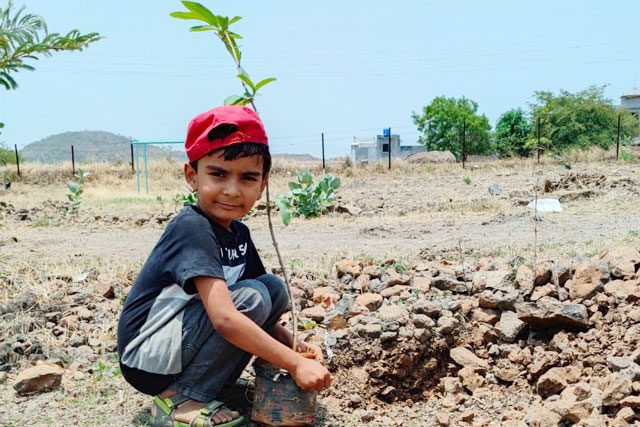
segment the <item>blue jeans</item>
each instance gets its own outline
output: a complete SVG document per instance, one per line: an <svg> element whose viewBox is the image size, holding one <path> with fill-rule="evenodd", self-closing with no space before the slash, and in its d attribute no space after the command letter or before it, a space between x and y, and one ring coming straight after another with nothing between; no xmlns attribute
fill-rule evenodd
<svg viewBox="0 0 640 427"><path fill-rule="evenodd" d="M213 401L224 386L234 384L250 360L252 355L236 347L224 339L213 327L200 298L195 298L186 306L183 319L182 372L176 376L169 388L196 401L204 402ZM269 333L282 314L288 309L289 301L285 285L280 278L274 275L266 274L255 279L242 280L228 287L233 301L237 309Z"/></svg>

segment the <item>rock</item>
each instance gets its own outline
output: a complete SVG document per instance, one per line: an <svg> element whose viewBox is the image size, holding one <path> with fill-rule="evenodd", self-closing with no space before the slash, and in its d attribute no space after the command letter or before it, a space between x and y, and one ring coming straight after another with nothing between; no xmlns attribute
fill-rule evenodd
<svg viewBox="0 0 640 427"><path fill-rule="evenodd" d="M475 368L467 366L468 367L464 367L458 371L458 375L464 387L468 390L473 393L477 389L483 386L486 382L485 378L481 376L476 372Z"/></svg>
<svg viewBox="0 0 640 427"><path fill-rule="evenodd" d="M619 402L622 407L629 407L635 409L640 408L640 396L628 396L624 398Z"/></svg>
<svg viewBox="0 0 640 427"><path fill-rule="evenodd" d="M640 286L638 282L627 280L628 281L618 280L620 279L611 281L604 285L604 291L606 295L611 296L619 300L625 301L626 300L636 300L640 294Z"/></svg>
<svg viewBox="0 0 640 427"><path fill-rule="evenodd" d="M498 290L494 291L486 290L479 294L479 306L483 308L498 309L502 311L515 309L515 304L519 295L517 291L512 289L510 290L506 289L504 290Z"/></svg>
<svg viewBox="0 0 640 427"><path fill-rule="evenodd" d="M492 309L479 307L473 310L472 315L472 319L480 322L487 323L491 325L495 325L499 321L500 317L500 312L496 310Z"/></svg>
<svg viewBox="0 0 640 427"><path fill-rule="evenodd" d="M614 420L614 424L610 424L613 425L622 426L626 426L636 418L634 410L628 407L622 407L616 415L616 419Z"/></svg>
<svg viewBox="0 0 640 427"><path fill-rule="evenodd" d="M313 303L318 304L320 303L328 296L333 303L339 302L340 298L340 293L332 287L328 286L316 287L318 288L313 289L313 293L312 298Z"/></svg>
<svg viewBox="0 0 640 427"><path fill-rule="evenodd" d="M623 370L629 368L635 362L629 357L609 356L607 359L607 364L611 370L615 372Z"/></svg>
<svg viewBox="0 0 640 427"><path fill-rule="evenodd" d="M548 371L552 367L558 364L560 360L558 353L547 351L547 352L537 353L535 358L533 362L529 367L529 371L534 378L536 378Z"/></svg>
<svg viewBox="0 0 640 427"><path fill-rule="evenodd" d="M510 383L514 382L516 378L520 375L520 370L514 367L495 367L493 371L495 377L503 381Z"/></svg>
<svg viewBox="0 0 640 427"><path fill-rule="evenodd" d="M495 271L480 271L473 274L473 283L475 287L480 289L484 288L492 290L501 290L507 288L509 285L506 280L507 276L509 275L509 271L500 270Z"/></svg>
<svg viewBox="0 0 640 427"><path fill-rule="evenodd" d="M485 370L489 370L489 365L487 361L478 357L471 351L464 347L457 347L450 350L450 356L453 361L459 365L463 367L468 367L476 369Z"/></svg>
<svg viewBox="0 0 640 427"><path fill-rule="evenodd" d="M632 382L627 378L625 378L617 374L613 374L610 378L609 384L606 387L602 396L602 403L606 406L618 406L624 398L631 394L632 388Z"/></svg>
<svg viewBox="0 0 640 427"><path fill-rule="evenodd" d="M501 187L497 184L493 184L487 188L490 195L495 196L499 195L503 192L502 191Z"/></svg>
<svg viewBox="0 0 640 427"><path fill-rule="evenodd" d="M475 412L472 410L467 410L461 414L460 419L461 421L469 423L469 422L473 421L473 420L475 416Z"/></svg>
<svg viewBox="0 0 640 427"><path fill-rule="evenodd" d="M338 279L347 274L351 275L351 276L355 277L359 276L362 272L362 268L359 263L352 260L345 259L339 261L335 263Z"/></svg>
<svg viewBox="0 0 640 427"><path fill-rule="evenodd" d="M397 296L406 291L411 290L410 286L404 285L396 285L389 288L385 289L380 292L380 295L384 298L388 298L392 296Z"/></svg>
<svg viewBox="0 0 640 427"><path fill-rule="evenodd" d="M530 427L557 427L560 423L561 419L560 415L542 406L538 406L532 405L527 412L524 419L525 424Z"/></svg>
<svg viewBox="0 0 640 427"><path fill-rule="evenodd" d="M576 269L573 281L569 282L567 285L570 299L583 299L590 298L602 289L605 283L609 281L610 277L610 271L608 262L601 261L599 262L584 262L579 264Z"/></svg>
<svg viewBox="0 0 640 427"><path fill-rule="evenodd" d="M74 315L70 315L64 317L60 319L59 326L68 329L72 331L76 329L78 325L78 321L79 321L78 317Z"/></svg>
<svg viewBox="0 0 640 427"><path fill-rule="evenodd" d="M536 387L537 387L537 393L544 398L559 393L567 386L566 371L564 368L552 368L545 373L538 379Z"/></svg>
<svg viewBox="0 0 640 427"><path fill-rule="evenodd" d="M326 314L326 310L321 306L317 305L305 309L300 312L300 315L307 318L319 323L324 321Z"/></svg>
<svg viewBox="0 0 640 427"><path fill-rule="evenodd" d="M54 364L42 363L26 369L19 374L13 387L19 396L37 393L50 391L55 389L60 386L64 369Z"/></svg>
<svg viewBox="0 0 640 427"><path fill-rule="evenodd" d="M551 264L547 262L540 264L537 268L535 273L534 282L534 287L542 286L550 282L552 278L553 273Z"/></svg>
<svg viewBox="0 0 640 427"><path fill-rule="evenodd" d="M362 325L358 325L354 327L354 331L359 334L371 338L380 338L382 331L382 327L380 324L369 323Z"/></svg>
<svg viewBox="0 0 640 427"><path fill-rule="evenodd" d="M550 342L550 349L559 352L563 352L568 348L570 339L566 331L558 331L553 337Z"/></svg>
<svg viewBox="0 0 640 427"><path fill-rule="evenodd" d="M405 158L405 160L410 163L422 164L435 163L456 163L456 157L449 151L427 151L413 154Z"/></svg>
<svg viewBox="0 0 640 427"><path fill-rule="evenodd" d="M579 423L583 420L588 419L592 414L595 408L594 403L588 400L578 401L574 400L576 399L562 398L550 405L552 410L560 415L563 421L567 421L573 424Z"/></svg>
<svg viewBox="0 0 640 427"><path fill-rule="evenodd" d="M360 295L355 299L355 303L361 306L365 307L372 311L376 311L383 301L383 297L381 295L373 293L367 293Z"/></svg>
<svg viewBox="0 0 640 427"><path fill-rule="evenodd" d="M470 288L467 284L463 282L458 280L452 276L442 274L432 279L431 286L441 290L454 292L455 293L469 293Z"/></svg>
<svg viewBox="0 0 640 427"><path fill-rule="evenodd" d="M495 326L496 331L499 337L505 342L510 343L514 342L519 334L523 331L525 327L525 323L519 319L517 313L509 311L506 311L501 314L500 320Z"/></svg>
<svg viewBox="0 0 640 427"><path fill-rule="evenodd" d="M381 319L387 321L396 321L398 324L403 325L407 324L409 320L409 311L403 307L396 305L385 305L380 308L378 314Z"/></svg>
<svg viewBox="0 0 640 427"><path fill-rule="evenodd" d="M630 247L618 247L616 248L612 248L600 255L601 259L608 261L611 268L611 275L615 278L630 278L634 276L640 263L640 253L637 249Z"/></svg>
<svg viewBox="0 0 640 427"><path fill-rule="evenodd" d="M518 316L520 320L535 328L552 329L585 330L589 328L587 308L581 304L562 302L550 297L544 297L536 303L525 303L518 307Z"/></svg>
<svg viewBox="0 0 640 427"><path fill-rule="evenodd" d="M79 320L91 321L95 319L95 314L90 310L84 307L79 307L75 309L75 314Z"/></svg>
<svg viewBox="0 0 640 427"><path fill-rule="evenodd" d="M422 277L418 276L420 277L414 277L413 282L413 286L419 290L424 293L429 292L431 286L432 278L428 277Z"/></svg>
<svg viewBox="0 0 640 427"><path fill-rule="evenodd" d="M411 280L407 274L401 274L396 271L395 268L392 267L387 269L381 278L386 287L390 287L399 285L408 286Z"/></svg>
<svg viewBox="0 0 640 427"><path fill-rule="evenodd" d="M95 293L98 295L107 299L114 299L115 297L115 291L113 285L110 284L105 282L98 282L95 286Z"/></svg>
<svg viewBox="0 0 640 427"><path fill-rule="evenodd" d="M428 316L432 318L437 318L441 315L442 309L441 305L435 302L426 300L422 298L418 300L414 303L412 307L412 311L417 314L423 314Z"/></svg>
<svg viewBox="0 0 640 427"><path fill-rule="evenodd" d="M68 344L69 346L74 347L78 347L85 344L86 342L86 337L82 334L78 332L74 332L69 339Z"/></svg>
<svg viewBox="0 0 640 427"><path fill-rule="evenodd" d="M443 426L449 426L450 424L450 418L448 414L443 412L437 412L435 415L438 425Z"/></svg>
<svg viewBox="0 0 640 427"><path fill-rule="evenodd" d="M8 376L7 372L1 371L0 372L0 385L4 384L6 381L7 380Z"/></svg>
<svg viewBox="0 0 640 427"><path fill-rule="evenodd" d="M534 288L534 289L530 296L530 300L535 302L546 296L553 297L557 297L557 287L553 284L549 283L542 286Z"/></svg>
<svg viewBox="0 0 640 427"><path fill-rule="evenodd" d="M519 266L516 273L516 277L514 281L514 284L517 289L520 289L523 295L530 295L534 287L535 276L533 270L524 264Z"/></svg>

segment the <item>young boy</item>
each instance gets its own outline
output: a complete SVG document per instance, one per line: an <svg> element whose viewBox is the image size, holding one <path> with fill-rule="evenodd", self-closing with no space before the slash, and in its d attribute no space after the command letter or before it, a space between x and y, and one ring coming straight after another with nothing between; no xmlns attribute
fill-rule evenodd
<svg viewBox="0 0 640 427"><path fill-rule="evenodd" d="M238 412L229 410L217 398L222 390L234 385L253 354L288 371L300 388L321 390L331 384L331 376L326 368L316 361L307 359L291 350L292 334L277 322L289 304L285 286L277 276L267 274L251 240L248 228L236 219L243 217L260 197L267 183L271 162L266 134L258 115L250 108L235 106L216 107L197 116L189 124L185 146L189 162L184 167L185 178L191 190L198 193L197 205L185 207L169 224L144 265L125 303L118 326L118 349L123 377L137 390L155 396L152 412L154 426L232 426L244 422ZM318 361L323 359L319 347L300 342L298 347L314 352Z"/></svg>

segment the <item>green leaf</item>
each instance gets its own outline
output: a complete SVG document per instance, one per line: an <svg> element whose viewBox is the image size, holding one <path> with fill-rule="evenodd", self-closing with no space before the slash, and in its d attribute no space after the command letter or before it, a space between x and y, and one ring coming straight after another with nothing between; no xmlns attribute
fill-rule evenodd
<svg viewBox="0 0 640 427"><path fill-rule="evenodd" d="M256 88L254 85L254 84L250 79L248 75L243 71L242 73L237 75L237 77L250 87L253 91L255 93L257 89Z"/></svg>
<svg viewBox="0 0 640 427"><path fill-rule="evenodd" d="M199 3L183 0L182 3L185 7L195 14L202 20L212 25L220 25L218 17L212 12L204 6Z"/></svg>
<svg viewBox="0 0 640 427"><path fill-rule="evenodd" d="M187 20L203 20L200 17L195 14L191 12L177 11L178 12L174 12L170 13L170 16L175 18Z"/></svg>
<svg viewBox="0 0 640 427"><path fill-rule="evenodd" d="M229 25L233 24L233 23L237 22L243 18L239 16L236 16L229 21Z"/></svg>
<svg viewBox="0 0 640 427"><path fill-rule="evenodd" d="M190 28L190 31L193 32L212 31L218 31L219 29L220 28L212 25L202 25L200 26L194 26Z"/></svg>
<svg viewBox="0 0 640 427"><path fill-rule="evenodd" d="M298 173L298 180L300 183L310 185L313 181L312 175L311 175L309 171L305 170L303 170Z"/></svg>
<svg viewBox="0 0 640 427"><path fill-rule="evenodd" d="M301 187L302 186L298 183L293 181L290 181L288 184L289 188L292 190L296 189L300 189Z"/></svg>
<svg viewBox="0 0 640 427"><path fill-rule="evenodd" d="M225 99L223 103L225 105L238 105L238 103L244 99L244 97L237 95L232 95L225 98Z"/></svg>
<svg viewBox="0 0 640 427"><path fill-rule="evenodd" d="M268 84L269 83L277 80L276 78L270 77L272 78L267 78L262 80L256 84L255 85L254 92L256 92L262 87Z"/></svg>
<svg viewBox="0 0 640 427"><path fill-rule="evenodd" d="M67 184L68 189L73 193L78 193L80 188L78 184L72 181L69 181Z"/></svg>
<svg viewBox="0 0 640 427"><path fill-rule="evenodd" d="M288 226L291 220L291 212L285 201L282 199L277 199L276 202L277 206L278 206L283 223L286 226Z"/></svg>

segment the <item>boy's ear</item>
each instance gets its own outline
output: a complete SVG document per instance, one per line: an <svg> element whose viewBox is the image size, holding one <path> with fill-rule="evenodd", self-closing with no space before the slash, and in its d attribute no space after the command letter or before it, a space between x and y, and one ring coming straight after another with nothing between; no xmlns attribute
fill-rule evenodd
<svg viewBox="0 0 640 427"><path fill-rule="evenodd" d="M193 192L197 191L197 173L194 169L189 163L185 163L184 166L184 173L185 179L191 191Z"/></svg>

